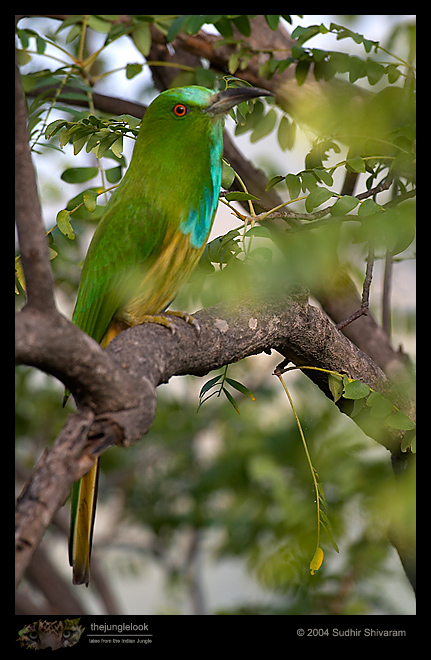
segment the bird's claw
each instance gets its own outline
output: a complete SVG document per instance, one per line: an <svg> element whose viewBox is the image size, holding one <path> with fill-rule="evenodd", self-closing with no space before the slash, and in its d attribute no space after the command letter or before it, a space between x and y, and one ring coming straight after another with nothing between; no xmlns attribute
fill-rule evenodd
<svg viewBox="0 0 431 660"><path fill-rule="evenodd" d="M176 330L175 326L165 315L174 316L182 319L187 323L194 327L198 336L200 333L200 326L197 320L191 315L186 312L176 311L167 311L162 315L146 315L140 319L140 323L155 323L163 326L169 329L173 333L171 334L176 334Z"/></svg>
<svg viewBox="0 0 431 660"><path fill-rule="evenodd" d="M186 312L178 311L167 311L166 314L175 316L179 318L181 318L187 323L191 325L196 329L197 335L199 335L201 330L200 326L197 320L191 315Z"/></svg>

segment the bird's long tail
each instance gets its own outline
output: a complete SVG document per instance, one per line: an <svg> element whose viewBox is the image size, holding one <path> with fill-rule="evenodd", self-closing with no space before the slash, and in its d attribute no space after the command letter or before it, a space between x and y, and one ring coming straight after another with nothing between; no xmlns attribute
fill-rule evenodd
<svg viewBox="0 0 431 660"><path fill-rule="evenodd" d="M77 585L84 584L88 586L90 575L90 561L97 495L100 466L100 459L97 459L94 465L87 474L74 484L71 496L71 520L69 544L69 561L73 569L73 583Z"/></svg>

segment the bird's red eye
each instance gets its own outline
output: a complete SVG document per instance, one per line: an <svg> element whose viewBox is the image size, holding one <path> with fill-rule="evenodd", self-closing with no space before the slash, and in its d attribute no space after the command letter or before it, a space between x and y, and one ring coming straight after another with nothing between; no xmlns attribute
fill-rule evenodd
<svg viewBox="0 0 431 660"><path fill-rule="evenodd" d="M188 113L188 109L184 104L178 103L173 108L173 113L178 117L183 117Z"/></svg>

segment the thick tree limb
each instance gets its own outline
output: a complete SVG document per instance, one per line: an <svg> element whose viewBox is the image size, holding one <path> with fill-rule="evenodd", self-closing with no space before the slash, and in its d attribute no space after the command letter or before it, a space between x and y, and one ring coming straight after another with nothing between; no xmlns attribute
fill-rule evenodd
<svg viewBox="0 0 431 660"><path fill-rule="evenodd" d="M89 470L95 458L114 444L128 445L137 441L149 430L154 416L156 387L174 375L203 375L223 365L272 349L299 365L309 364L347 373L351 378L359 378L386 395L390 386L384 374L373 361L336 330L324 313L309 304L305 298L293 296L285 301L267 299L265 304L246 302L228 307L221 304L195 314L201 329L199 337L194 328L180 320L175 321L176 333L154 324L144 324L121 333L104 351L77 329L67 337L68 354L72 355L73 378L61 347L62 335L58 326L49 322L41 326L40 315L28 314L17 323L25 326L20 332L30 337L30 362L74 385L79 406L79 412L70 417L51 450L45 452L18 501L17 510L17 576L19 580L52 517L65 500L73 482ZM382 442L396 455L400 454L400 436L388 433ZM307 371L306 375L312 378L328 396L327 376ZM89 408L90 393L99 404ZM21 349L20 359L29 361ZM106 399L110 406L101 404ZM68 322L64 321L63 333ZM37 342L31 338L38 335Z"/></svg>

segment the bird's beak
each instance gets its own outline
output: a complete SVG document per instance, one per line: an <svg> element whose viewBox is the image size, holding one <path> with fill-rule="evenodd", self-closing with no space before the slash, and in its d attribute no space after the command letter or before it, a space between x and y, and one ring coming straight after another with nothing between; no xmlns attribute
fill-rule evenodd
<svg viewBox="0 0 431 660"><path fill-rule="evenodd" d="M261 96L273 96L274 94L270 91L254 87L236 87L224 90L217 93L212 97L210 105L207 107L206 111L209 115L213 116L218 114L225 113L234 106L242 102Z"/></svg>

